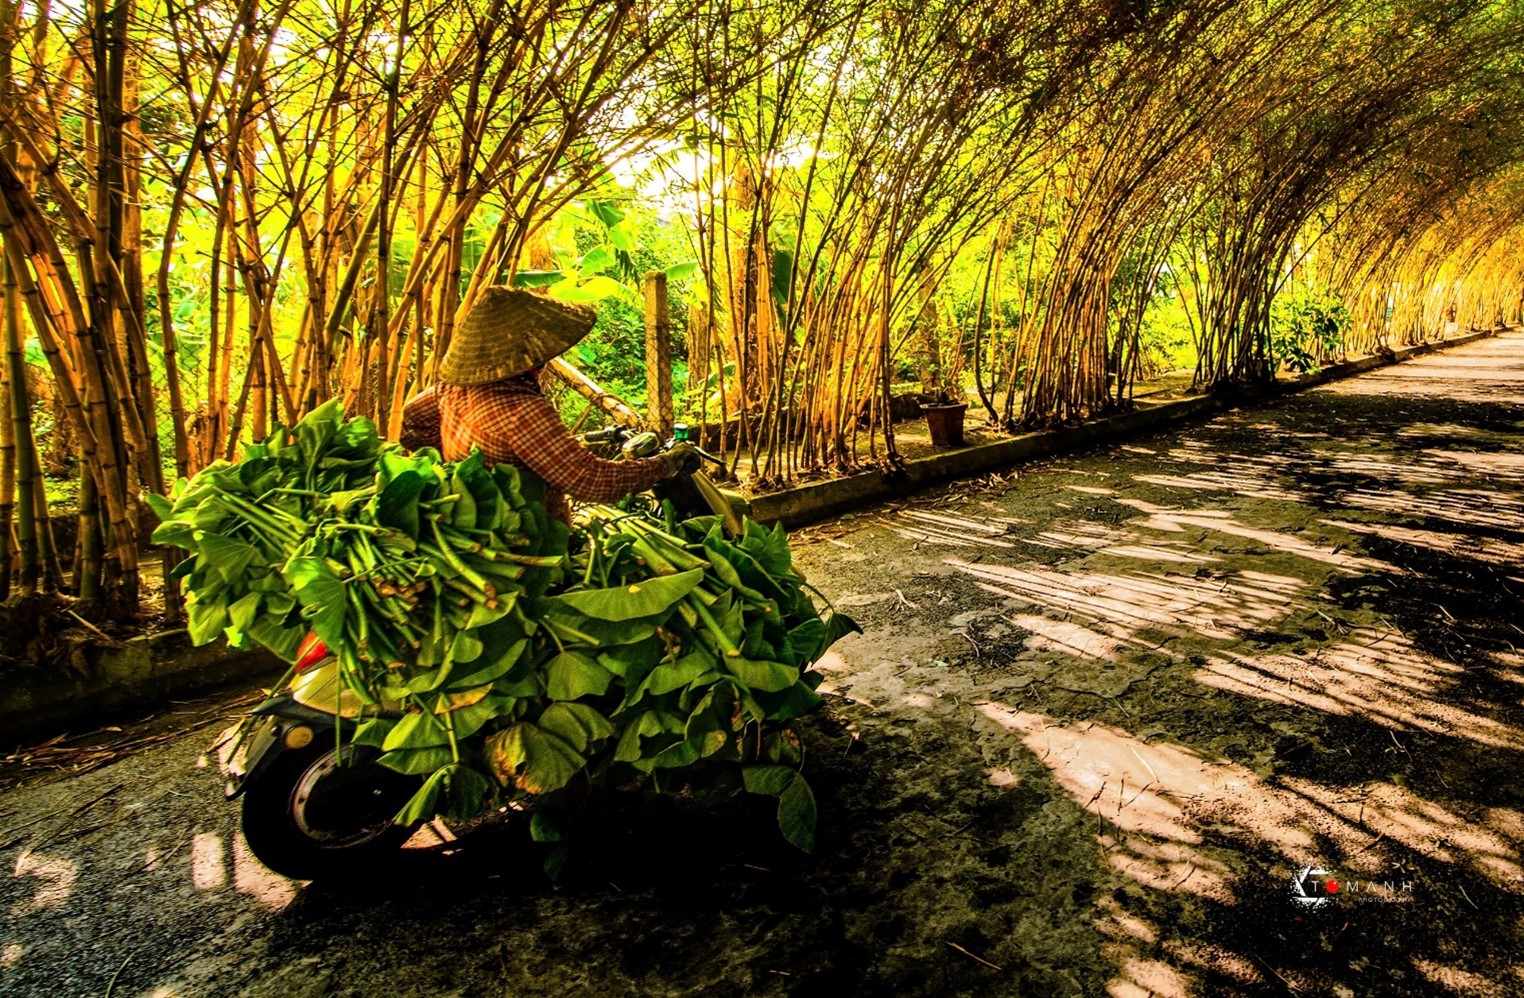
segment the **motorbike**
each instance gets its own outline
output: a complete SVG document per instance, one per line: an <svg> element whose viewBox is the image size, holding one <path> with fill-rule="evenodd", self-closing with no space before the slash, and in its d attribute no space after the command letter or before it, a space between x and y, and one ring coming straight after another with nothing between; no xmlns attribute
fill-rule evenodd
<svg viewBox="0 0 1524 998"><path fill-rule="evenodd" d="M300 647L290 684L252 709L253 724L225 745L219 757L229 801L242 797L241 825L250 852L273 872L303 881L369 870L380 855L399 849L418 829L393 820L419 787L422 778L396 772L378 763L379 749L352 742L361 721L378 714L378 708L364 706L342 681L338 660L314 633ZM719 488L701 466L706 459L723 469L723 460L695 447L700 462L659 483L650 491L657 501L670 502L679 519L718 514L731 532L738 532L750 505L739 493ZM581 435L588 445L613 445L629 457L647 457L692 440L689 428L679 422L666 442L650 431L636 433L618 425ZM380 703L378 716L401 718L401 704Z"/></svg>

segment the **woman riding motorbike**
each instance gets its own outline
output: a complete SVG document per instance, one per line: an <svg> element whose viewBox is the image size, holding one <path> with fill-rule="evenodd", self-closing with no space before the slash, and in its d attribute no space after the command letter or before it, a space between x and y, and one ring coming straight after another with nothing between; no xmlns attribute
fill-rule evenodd
<svg viewBox="0 0 1524 998"><path fill-rule="evenodd" d="M683 441L656 457L617 461L602 460L582 446L566 427L542 391L539 378L544 365L585 337L596 319L593 311L516 288L488 287L455 332L438 369L438 383L406 402L400 441L410 449L434 445L448 462L464 459L475 446L489 463L507 461L543 481L545 509L560 521L570 523L569 497L591 502L611 502L646 489L699 463L694 446Z"/></svg>
<svg viewBox="0 0 1524 998"><path fill-rule="evenodd" d="M526 499L541 501L550 515L570 524L568 495L590 502L612 502L698 468L699 453L691 443L678 442L656 457L610 461L599 458L577 442L541 390L537 376L544 364L582 339L595 321L592 311L512 288L488 288L458 328L440 365L438 383L405 404L401 442L411 450L433 445L447 462L463 460L477 447L488 462L508 461L520 469L519 485ZM365 868L366 857L400 846L412 829L392 824L391 818L416 789L418 780L372 763L375 747L324 750L315 733L330 725L338 680L337 666L304 672L311 685L273 698L255 712L268 717L248 741L243 759L229 767L230 793L246 792L243 830L252 850L267 866L289 876L304 878ZM327 649L318 642L297 667L327 660Z"/></svg>

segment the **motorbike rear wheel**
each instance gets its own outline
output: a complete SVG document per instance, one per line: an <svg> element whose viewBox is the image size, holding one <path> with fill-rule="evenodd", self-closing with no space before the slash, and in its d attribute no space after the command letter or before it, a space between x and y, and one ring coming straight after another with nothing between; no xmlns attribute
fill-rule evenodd
<svg viewBox="0 0 1524 998"><path fill-rule="evenodd" d="M401 774L375 763L378 751L372 747L347 745L342 748L313 746L284 752L245 789L242 812L242 831L251 852L269 869L286 877L308 880L351 876L375 869L371 864L398 849L412 834L415 828L396 825L391 819L418 788L418 779Z"/></svg>

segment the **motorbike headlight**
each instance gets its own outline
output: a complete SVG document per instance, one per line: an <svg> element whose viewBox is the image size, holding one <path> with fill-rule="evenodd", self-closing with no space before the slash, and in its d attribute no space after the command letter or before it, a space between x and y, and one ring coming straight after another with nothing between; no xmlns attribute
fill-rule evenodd
<svg viewBox="0 0 1524 998"><path fill-rule="evenodd" d="M301 750L311 744L316 734L310 726L299 724L288 728L284 732L282 740L284 747L290 750Z"/></svg>

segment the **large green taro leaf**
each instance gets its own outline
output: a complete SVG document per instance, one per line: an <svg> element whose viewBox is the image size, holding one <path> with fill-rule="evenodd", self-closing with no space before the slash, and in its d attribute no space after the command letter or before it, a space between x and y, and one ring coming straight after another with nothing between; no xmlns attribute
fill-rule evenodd
<svg viewBox="0 0 1524 998"><path fill-rule="evenodd" d="M639 714L624 729L615 750L615 760L631 762L655 753L648 752L645 742L650 739L657 739L663 742L663 746L673 740L673 736L680 736L685 726L685 718L664 711L650 710Z"/></svg>
<svg viewBox="0 0 1524 998"><path fill-rule="evenodd" d="M199 549L208 564L227 581L234 582L247 571L259 551L252 545L226 537L210 531L203 531L197 539Z"/></svg>
<svg viewBox="0 0 1524 998"><path fill-rule="evenodd" d="M786 534L781 525L776 523L771 530L754 521L749 519L745 522L745 533L739 545L749 552L769 575L780 576L791 573L791 557Z"/></svg>
<svg viewBox="0 0 1524 998"><path fill-rule="evenodd" d="M192 522L172 519L167 519L155 528L150 539L152 544L176 547L193 551L197 549L195 538L196 528Z"/></svg>
<svg viewBox="0 0 1524 998"><path fill-rule="evenodd" d="M615 730L612 724L592 706L584 704L558 702L547 708L538 719L538 724L542 729L560 737L580 752L613 735Z"/></svg>
<svg viewBox="0 0 1524 998"><path fill-rule="evenodd" d="M515 667L524 655L529 643L527 638L521 638L508 644L488 649L471 663L472 672L456 672L450 683L450 689L467 689L495 682Z"/></svg>
<svg viewBox="0 0 1524 998"><path fill-rule="evenodd" d="M303 461L309 468L315 465L338 430L342 417L342 402L338 399L333 399L314 409L300 420L294 427Z"/></svg>
<svg viewBox="0 0 1524 998"><path fill-rule="evenodd" d="M579 612L558 597L548 597L537 601L535 611L540 622L552 628L563 643L577 643L596 648L632 644L649 639L664 620L665 616L658 616L614 621L591 618Z"/></svg>
<svg viewBox="0 0 1524 998"><path fill-rule="evenodd" d="M455 525L488 529L497 529L501 526L500 490L479 451L473 451L471 455L457 465L451 491L462 494L462 504L468 500L471 508L471 522L464 522L457 516Z"/></svg>
<svg viewBox="0 0 1524 998"><path fill-rule="evenodd" d="M484 644L478 633L472 630L459 630L455 634L450 651L449 658L455 662L465 664L474 662L483 654Z"/></svg>
<svg viewBox="0 0 1524 998"><path fill-rule="evenodd" d="M545 666L547 695L558 701L574 700L587 695L600 695L606 692L613 678L612 674L587 655L569 650L555 656Z"/></svg>
<svg viewBox="0 0 1524 998"><path fill-rule="evenodd" d="M439 801L445 788L448 775L455 766L446 766L432 773L413 796L394 817L393 821L400 826L411 826L430 819L437 813Z"/></svg>
<svg viewBox="0 0 1524 998"><path fill-rule="evenodd" d="M798 772L787 766L746 766L743 770L743 782L748 792L777 797L779 802L777 817L780 830L787 841L806 852L813 852L816 820L816 804L809 786Z"/></svg>
<svg viewBox="0 0 1524 998"><path fill-rule="evenodd" d="M402 749L414 750L449 745L449 738L443 723L430 713L408 713L390 730L382 746L387 751Z"/></svg>
<svg viewBox="0 0 1524 998"><path fill-rule="evenodd" d="M284 577L305 609L312 628L324 642L332 646L340 645L346 638L344 627L348 605L344 583L336 576L323 559L315 557L292 558L285 568Z"/></svg>
<svg viewBox="0 0 1524 998"><path fill-rule="evenodd" d="M802 666L815 660L821 650L827 631L825 623L816 617L805 621L788 632L786 643L787 649L794 663Z"/></svg>
<svg viewBox="0 0 1524 998"><path fill-rule="evenodd" d="M413 775L421 775L431 773L453 762L453 757L448 747L435 746L421 749L400 749L384 753L377 761L381 764L398 772Z"/></svg>
<svg viewBox="0 0 1524 998"><path fill-rule="evenodd" d="M412 473L424 478L428 485L440 485L437 469L439 465L439 455L431 448L423 448L411 454L398 448L384 450L380 455L378 465L382 482L388 483L408 473Z"/></svg>
<svg viewBox="0 0 1524 998"><path fill-rule="evenodd" d="M817 659L839 639L851 633L862 634L862 629L853 618L837 610L833 610L830 616L825 622L825 632L811 660Z"/></svg>
<svg viewBox="0 0 1524 998"><path fill-rule="evenodd" d="M231 605L228 610L232 626L241 631L247 631L255 620L262 598L262 594L257 592L250 592Z"/></svg>
<svg viewBox="0 0 1524 998"><path fill-rule="evenodd" d="M301 642L307 633L307 628L301 625L289 626L283 622L284 618L278 618L267 612L254 619L246 631L249 636L286 662L295 662Z"/></svg>
<svg viewBox="0 0 1524 998"><path fill-rule="evenodd" d="M586 617L607 621L623 621L657 616L671 609L680 600L700 584L704 575L703 568L667 576L656 576L631 585L604 589L581 590L565 593L549 599L568 605Z"/></svg>
<svg viewBox="0 0 1524 998"><path fill-rule="evenodd" d="M738 679L743 686L750 690L773 692L785 690L795 683L799 677L798 668L771 661L756 661L744 658L725 656L722 659L722 667Z"/></svg>
<svg viewBox="0 0 1524 998"><path fill-rule="evenodd" d="M366 417L360 416L341 421L336 428L331 441L330 450L334 455L349 458L368 458L375 455L381 443L377 428L373 421ZM342 420L342 409L338 416Z"/></svg>
<svg viewBox="0 0 1524 998"><path fill-rule="evenodd" d="M449 486L451 492L456 498L450 509L451 525L458 528L473 529L477 526L477 506L473 494L461 479L458 473L452 479Z"/></svg>
<svg viewBox="0 0 1524 998"><path fill-rule="evenodd" d="M221 601L214 598L203 601L197 600L189 603L187 611L187 628L194 644L201 645L209 643L220 635L228 620L227 608Z"/></svg>
<svg viewBox="0 0 1524 998"><path fill-rule="evenodd" d="M425 490L435 483L431 477L426 477L417 471L408 469L392 478L378 495L376 516L379 523L403 531L415 539L419 536L420 521L418 501Z"/></svg>
<svg viewBox="0 0 1524 998"><path fill-rule="evenodd" d="M585 758L563 738L524 720L488 736L485 747L486 761L499 781L505 785L513 785L530 794L542 794L563 788L585 764Z"/></svg>
<svg viewBox="0 0 1524 998"><path fill-rule="evenodd" d="M660 664L647 675L639 690L657 695L665 694L684 687L704 676L713 674L716 658L702 649L682 656L675 661ZM634 696L628 702L633 703L639 696Z"/></svg>
<svg viewBox="0 0 1524 998"><path fill-rule="evenodd" d="M802 716L817 707L822 700L810 683L819 679L819 673L805 673L802 678L782 691L772 692L752 690L754 700L770 720L783 721Z"/></svg>
<svg viewBox="0 0 1524 998"><path fill-rule="evenodd" d="M714 754L726 746L732 738L737 698L737 691L728 682L718 682L713 685L690 714L685 726L684 735L686 741L695 746L700 757L706 757Z"/></svg>

